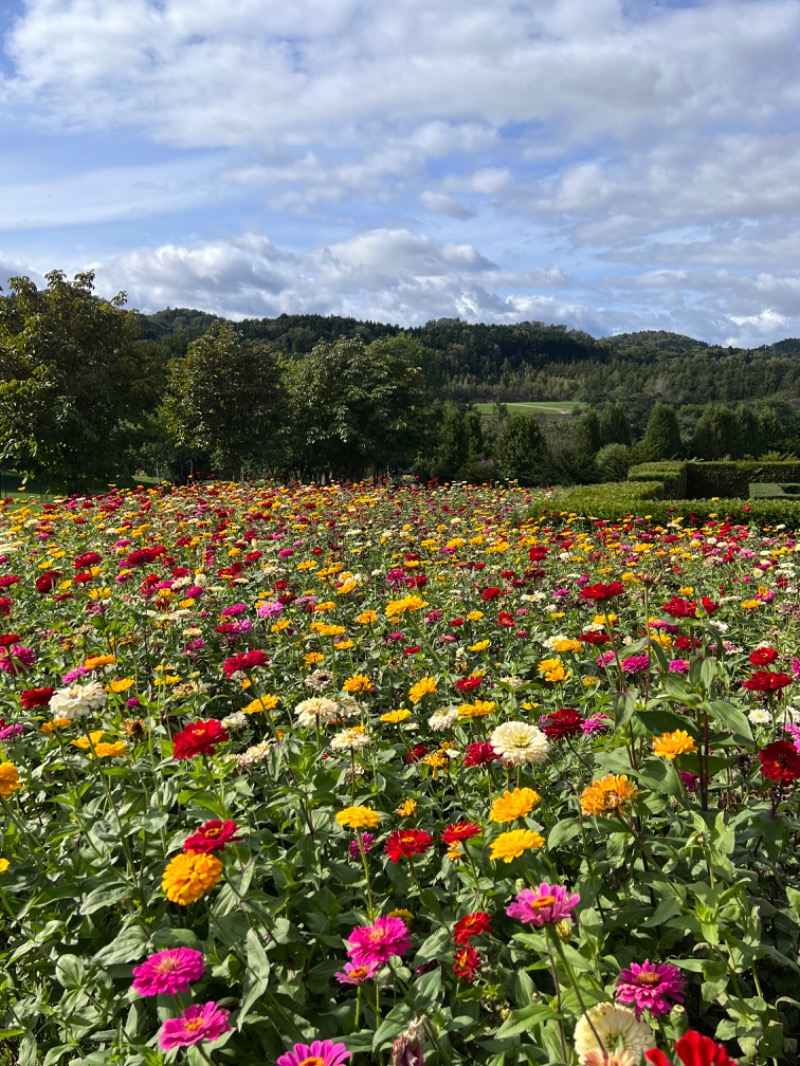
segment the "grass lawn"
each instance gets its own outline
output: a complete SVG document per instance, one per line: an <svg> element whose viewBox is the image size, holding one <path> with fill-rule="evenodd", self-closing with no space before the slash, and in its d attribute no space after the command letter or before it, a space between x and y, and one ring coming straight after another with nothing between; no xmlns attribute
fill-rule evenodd
<svg viewBox="0 0 800 1066"><path fill-rule="evenodd" d="M533 415L558 418L570 416L575 412L585 409L588 405L582 402L572 401L531 401L529 402L511 402L504 405L510 412L518 412ZM490 417L496 404L488 403L477 403L473 405L478 409L483 417Z"/></svg>

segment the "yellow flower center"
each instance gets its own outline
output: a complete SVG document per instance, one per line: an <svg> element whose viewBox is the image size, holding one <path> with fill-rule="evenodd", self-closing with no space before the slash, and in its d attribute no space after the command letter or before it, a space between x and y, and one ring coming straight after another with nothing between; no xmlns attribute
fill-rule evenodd
<svg viewBox="0 0 800 1066"><path fill-rule="evenodd" d="M657 973L648 972L644 973L637 974L637 982L642 985L651 986L659 983L660 979L659 975Z"/></svg>
<svg viewBox="0 0 800 1066"><path fill-rule="evenodd" d="M203 1016L189 1020L184 1020L183 1026L186 1031L195 1031L203 1025Z"/></svg>
<svg viewBox="0 0 800 1066"><path fill-rule="evenodd" d="M551 895L547 895L535 900L531 901L529 905L533 908L543 908L551 905L555 903L555 897Z"/></svg>
<svg viewBox="0 0 800 1066"><path fill-rule="evenodd" d="M298 1066L324 1066L324 1060L319 1056L309 1056L298 1063Z"/></svg>

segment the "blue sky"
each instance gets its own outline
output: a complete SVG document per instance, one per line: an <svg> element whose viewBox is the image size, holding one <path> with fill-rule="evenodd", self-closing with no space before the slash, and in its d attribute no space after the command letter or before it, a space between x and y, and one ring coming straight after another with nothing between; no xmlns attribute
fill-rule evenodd
<svg viewBox="0 0 800 1066"><path fill-rule="evenodd" d="M800 0L336 0L14 0L5 0L0 59L0 279L23 273L38 281L51 269L95 271L98 293L128 292L129 305L148 311L186 305L236 318L306 312L345 314L409 325L444 316L490 322L538 320L563 323L598 336L638 329L669 329L718 343L755 346L800 333Z"/></svg>

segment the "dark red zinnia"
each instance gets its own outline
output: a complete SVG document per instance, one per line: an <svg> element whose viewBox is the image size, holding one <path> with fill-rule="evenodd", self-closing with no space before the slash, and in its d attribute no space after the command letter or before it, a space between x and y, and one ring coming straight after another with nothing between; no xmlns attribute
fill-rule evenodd
<svg viewBox="0 0 800 1066"><path fill-rule="evenodd" d="M792 677L785 673L766 670L756 671L743 683L743 687L750 691L768 693L779 692L794 681Z"/></svg>
<svg viewBox="0 0 800 1066"><path fill-rule="evenodd" d="M788 741L781 739L767 745L759 754L759 761L762 774L769 780L777 782L793 782L800 779L800 752Z"/></svg>
<svg viewBox="0 0 800 1066"><path fill-rule="evenodd" d="M455 688L461 692L470 692L475 690L481 685L483 678L479 676L470 675L469 677L459 679L455 683Z"/></svg>
<svg viewBox="0 0 800 1066"><path fill-rule="evenodd" d="M475 742L467 746L465 757L463 761L463 766L482 766L487 764L494 760L500 758L494 750L489 742Z"/></svg>
<svg viewBox="0 0 800 1066"><path fill-rule="evenodd" d="M390 860L395 863L404 858L409 858L416 854L421 854L428 850L433 844L433 837L425 831L413 829L406 830L397 830L390 834L385 843L385 850Z"/></svg>
<svg viewBox="0 0 800 1066"><path fill-rule="evenodd" d="M23 707L27 710L37 707L48 705L54 693L54 688L49 686L25 690L20 693L20 700Z"/></svg>
<svg viewBox="0 0 800 1066"><path fill-rule="evenodd" d="M187 724L182 731L175 734L173 738L173 758L180 760L192 758L200 754L212 754L219 743L229 739L229 734L217 719L209 719Z"/></svg>
<svg viewBox="0 0 800 1066"><path fill-rule="evenodd" d="M563 708L545 715L540 720L540 728L545 735L552 739L564 739L582 733L583 717L575 708Z"/></svg>

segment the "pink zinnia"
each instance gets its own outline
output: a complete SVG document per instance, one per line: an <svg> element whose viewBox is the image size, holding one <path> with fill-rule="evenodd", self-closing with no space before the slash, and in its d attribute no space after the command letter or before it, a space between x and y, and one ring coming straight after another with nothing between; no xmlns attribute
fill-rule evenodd
<svg viewBox="0 0 800 1066"><path fill-rule="evenodd" d="M564 886L541 883L537 889L525 889L517 895L516 901L506 909L506 913L511 917L540 928L545 925L554 924L572 916L572 911L581 898L577 892L569 896Z"/></svg>
<svg viewBox="0 0 800 1066"><path fill-rule="evenodd" d="M277 1066L332 1066L343 1066L350 1059L350 1054L343 1043L335 1043L329 1039L322 1041L314 1041L311 1045L301 1044L296 1044L292 1050L280 1056L277 1060Z"/></svg>
<svg viewBox="0 0 800 1066"><path fill-rule="evenodd" d="M392 956L401 955L411 947L411 940L407 926L401 918L385 916L377 919L372 925L357 927L347 940L348 946L348 953L355 965L375 963L384 963Z"/></svg>
<svg viewBox="0 0 800 1066"><path fill-rule="evenodd" d="M630 967L621 971L616 988L616 998L620 1003L633 1006L637 1019L645 1009L655 1018L669 1013L674 1005L683 1003L686 982L676 965L668 964L656 965L646 960L642 964L632 963Z"/></svg>
<svg viewBox="0 0 800 1066"><path fill-rule="evenodd" d="M183 947L161 951L152 955L139 966L133 969L134 978L132 988L144 996L163 994L171 995L188 991L191 984L203 975L205 967L203 957L199 951Z"/></svg>
<svg viewBox="0 0 800 1066"><path fill-rule="evenodd" d="M184 841L183 852L207 853L224 851L227 843L240 840L236 823L232 820L212 820L205 823L193 834Z"/></svg>
<svg viewBox="0 0 800 1066"><path fill-rule="evenodd" d="M204 1006L194 1005L188 1008L177 1018L164 1020L159 1036L159 1044L162 1050L167 1051L182 1046L193 1045L203 1040L214 1041L232 1028L228 1023L229 1012L212 1001L208 1001Z"/></svg>
<svg viewBox="0 0 800 1066"><path fill-rule="evenodd" d="M37 657L35 652L31 649L18 644L14 644L7 648L0 648L0 670L16 675L24 673L35 663Z"/></svg>
<svg viewBox="0 0 800 1066"><path fill-rule="evenodd" d="M335 974L336 979L342 984L358 985L374 977L382 967L380 963L374 962L358 965L352 962L348 962L344 966L343 970Z"/></svg>

